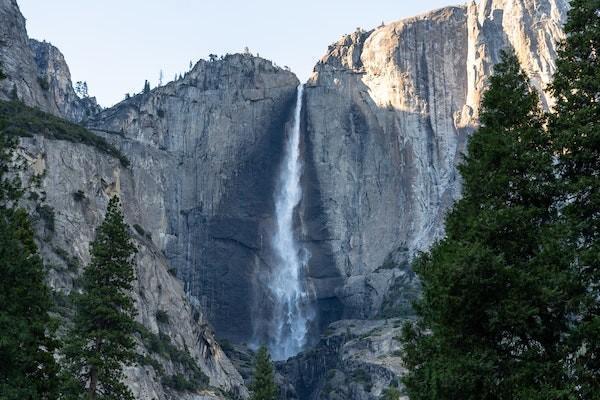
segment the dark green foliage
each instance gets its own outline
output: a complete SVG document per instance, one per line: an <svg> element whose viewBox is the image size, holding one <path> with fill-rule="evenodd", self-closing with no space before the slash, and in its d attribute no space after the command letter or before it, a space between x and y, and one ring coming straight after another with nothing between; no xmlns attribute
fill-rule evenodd
<svg viewBox="0 0 600 400"><path fill-rule="evenodd" d="M358 368L351 371L350 378L352 382L360 384L364 387L365 391L369 392L372 387L372 379L369 373L362 369Z"/></svg>
<svg viewBox="0 0 600 400"><path fill-rule="evenodd" d="M6 79L7 77L7 76L4 72L2 68L2 64L0 62L0 81Z"/></svg>
<svg viewBox="0 0 600 400"><path fill-rule="evenodd" d="M76 314L73 327L67 335L64 351L69 369L75 377L77 398L86 391L89 399L133 399L132 394L122 382L123 376L122 367L136 360L134 334L135 324L133 317L135 313L134 304L131 294L133 287L134 274L133 257L136 251L123 218L118 198L115 196L110 200L104 222L97 228L95 240L90 244L92 260L82 275L82 293L75 298Z"/></svg>
<svg viewBox="0 0 600 400"><path fill-rule="evenodd" d="M165 376L161 379L161 383L166 386L179 391L194 391L199 387L193 382L188 380L184 375L180 374L176 374L169 376Z"/></svg>
<svg viewBox="0 0 600 400"><path fill-rule="evenodd" d="M126 167L130 164L127 158L112 145L102 138L94 134L83 127L69 122L39 110L29 107L18 101L0 101L0 129L10 136L30 136L34 134L42 135L51 139L68 141L76 143L81 143L98 148L99 150L120 160L121 164Z"/></svg>
<svg viewBox="0 0 600 400"><path fill-rule="evenodd" d="M55 329L55 325L49 316L52 305L50 292L44 281L43 265L34 240L34 233L27 212L15 204L22 194L19 180L8 178L15 142L1 131L0 136L0 375L0 400L24 400L53 399L57 394L57 368L53 356L56 344L51 336Z"/></svg>
<svg viewBox="0 0 600 400"><path fill-rule="evenodd" d="M381 399L384 400L400 400L401 393L397 388L393 387L389 387L383 391L383 395Z"/></svg>
<svg viewBox="0 0 600 400"><path fill-rule="evenodd" d="M17 87L15 83L13 83L13 86L10 95L10 99L13 101L19 101L19 99Z"/></svg>
<svg viewBox="0 0 600 400"><path fill-rule="evenodd" d="M139 235L144 236L146 235L146 231L138 224L134 224L133 226L135 230Z"/></svg>
<svg viewBox="0 0 600 400"><path fill-rule="evenodd" d="M263 345L257 353L254 373L250 387L251 395L250 400L275 400L277 396L277 388L274 381L274 376L272 363L267 349Z"/></svg>
<svg viewBox="0 0 600 400"><path fill-rule="evenodd" d="M187 351L179 350L171 341L168 335L161 333L158 335L153 334L141 325L136 324L136 332L147 350L153 354L169 360L179 368L181 373L171 376L167 376L157 360L151 355L143 357L138 357L140 364L152 366L161 377L161 382L165 385L180 391L193 391L207 387L209 382L208 378L201 370L195 361Z"/></svg>
<svg viewBox="0 0 600 400"><path fill-rule="evenodd" d="M572 264L585 289L575 301L578 306L578 317L570 336L569 351L572 355L571 364L579 398L600 398L600 0L573 0L565 27L566 41L561 44L554 81L551 90L557 101L550 129L558 156L558 172L561 182L559 187L564 204L562 220L570 250L573 254Z"/></svg>
<svg viewBox="0 0 600 400"><path fill-rule="evenodd" d="M234 348L232 344L229 340L225 339L221 339L220 341L219 339L219 344L222 350L227 354L232 352L233 350L234 352Z"/></svg>
<svg viewBox="0 0 600 400"><path fill-rule="evenodd" d="M42 90L47 91L50 89L50 85L48 79L45 77L38 77L37 80L39 85Z"/></svg>
<svg viewBox="0 0 600 400"><path fill-rule="evenodd" d="M73 193L73 199L78 202L80 202L84 200L85 199L85 195L84 191L80 190L77 190L77 191Z"/></svg>
<svg viewBox="0 0 600 400"><path fill-rule="evenodd" d="M144 86L143 93L145 94L149 93L151 89L150 88L150 84L148 80L146 80Z"/></svg>
<svg viewBox="0 0 600 400"><path fill-rule="evenodd" d="M157 322L164 324L168 324L169 322L169 317L167 313L165 311L161 310L157 310L156 313L156 318Z"/></svg>
<svg viewBox="0 0 600 400"><path fill-rule="evenodd" d="M567 261L557 239L560 232L552 227L558 213L554 209L554 180L550 140L544 130L544 118L539 108L537 95L531 88L514 55L503 54L501 63L497 65L482 103L481 119L482 127L472 136L464 162L459 169L464 181L464 197L457 203L446 218L446 237L415 262L415 269L422 281L423 295L416 305L418 323L404 327L405 362L409 372L404 380L410 399L547 399L565 398L571 393L565 381L566 371L561 354L562 338L568 328L569 302L573 295Z"/></svg>
<svg viewBox="0 0 600 400"><path fill-rule="evenodd" d="M54 210L51 206L47 205L39 205L36 207L36 211L41 219L44 223L46 229L50 232L54 232L55 226L55 214Z"/></svg>
<svg viewBox="0 0 600 400"><path fill-rule="evenodd" d="M62 258L65 263L66 264L69 271L73 272L77 272L79 268L79 261L76 256L71 256L65 249L58 247L53 247L53 251L61 258Z"/></svg>
<svg viewBox="0 0 600 400"><path fill-rule="evenodd" d="M146 239L151 240L152 238L152 236L150 232L146 231L143 227L138 224L134 224L133 227L137 233L141 236L145 237Z"/></svg>

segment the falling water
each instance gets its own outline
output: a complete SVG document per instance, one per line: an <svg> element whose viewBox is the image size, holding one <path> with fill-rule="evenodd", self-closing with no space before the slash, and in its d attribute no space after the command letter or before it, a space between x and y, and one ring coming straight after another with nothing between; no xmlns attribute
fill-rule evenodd
<svg viewBox="0 0 600 400"><path fill-rule="evenodd" d="M302 168L299 149L303 86L299 85L298 89L292 129L288 138L286 145L275 197L276 210L276 231L272 239L272 245L276 262L270 277L270 289L274 298L273 327L271 334L270 350L273 358L277 360L286 359L300 352L305 344L311 317L309 298L304 278L303 271L308 259L308 252L300 246L294 236L293 224L294 211L301 199L302 193L300 183Z"/></svg>

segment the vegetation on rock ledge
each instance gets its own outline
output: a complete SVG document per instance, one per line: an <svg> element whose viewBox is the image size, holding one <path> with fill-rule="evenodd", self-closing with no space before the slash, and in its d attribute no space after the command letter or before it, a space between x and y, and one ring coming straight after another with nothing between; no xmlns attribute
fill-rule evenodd
<svg viewBox="0 0 600 400"><path fill-rule="evenodd" d="M63 140L75 143L80 143L95 147L105 153L118 159L124 167L129 166L129 160L117 149L103 138L93 133L81 126L36 109L27 106L19 101L0 101L0 131L9 136L20 136L29 137L34 134L38 134L54 140Z"/></svg>

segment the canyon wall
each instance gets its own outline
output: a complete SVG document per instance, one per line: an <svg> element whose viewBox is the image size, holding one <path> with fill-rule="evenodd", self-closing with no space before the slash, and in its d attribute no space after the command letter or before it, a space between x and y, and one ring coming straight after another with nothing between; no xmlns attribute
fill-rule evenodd
<svg viewBox="0 0 600 400"><path fill-rule="evenodd" d="M236 54L198 63L181 78L101 111L92 98L79 98L74 92L65 59L54 46L29 39L15 0L0 0L0 64L8 78L0 83L0 100L17 98L34 107L83 124L114 145L130 161L128 166L94 147L44 138L36 132L21 141L21 152L39 182L38 197L54 213L52 230L38 209L35 213L42 254L49 268L49 281L59 294L70 293L83 265L89 260L88 246L110 195L119 194L138 246L137 279L138 321L152 333L166 335L180 349L187 349L209 379L211 388L202 396L219 397L224 391L247 395L242 378L221 350L211 330L211 324L219 337L251 345L264 341L272 304L265 280L274 263L270 240L274 230L274 190L299 79L292 73L250 54ZM411 316L410 303L420 288L408 262L443 233L443 214L460 195L460 179L456 170L469 135L476 128L481 96L501 50L513 48L541 96L543 107L551 107L552 99L542 92L553 74L556 48L568 7L567 0L483 0L478 4L445 8L366 31L359 30L331 45L306 84L301 127L302 181L303 197L296 216L296 235L310 253L307 275L318 312L310 343L317 343L319 329L341 318L364 319ZM315 351L302 354L280 368L293 387L288 398L335 398L337 388L350 398L373 400L402 372L401 359L388 353L399 349L394 339L398 324L379 321L341 321L333 325ZM127 369L128 379L138 398L167 398L170 394L152 367L144 366ZM358 365L374 377L371 385L350 385ZM180 367L161 358L167 374L178 373ZM159 322L157 312L164 311L170 323Z"/></svg>
<svg viewBox="0 0 600 400"><path fill-rule="evenodd" d="M358 30L330 46L325 56L318 62L306 89L305 120L306 166L305 183L308 193L303 209L303 237L311 245L313 254L334 264L344 282L336 291L347 317L358 318L374 317L379 313L390 286L410 273L407 263L417 251L425 249L443 233L443 214L460 194L460 180L456 170L469 135L477 125L478 108L486 82L503 49L514 49L535 87L542 89L551 81L556 53L556 42L562 38L561 28L568 6L567 0L485 0L478 4L446 8L383 26L368 32ZM540 91L544 107L552 104L549 96ZM331 267L313 263L312 268L331 271ZM414 290L415 280L409 280L408 290Z"/></svg>
<svg viewBox="0 0 600 400"><path fill-rule="evenodd" d="M0 100L10 100L16 98L29 105L76 122L82 121L100 109L94 98L79 98L73 89L70 72L63 56L57 48L46 42L40 42L29 38L25 26L25 19L20 12L16 0L0 0L0 67L8 79L0 80Z"/></svg>

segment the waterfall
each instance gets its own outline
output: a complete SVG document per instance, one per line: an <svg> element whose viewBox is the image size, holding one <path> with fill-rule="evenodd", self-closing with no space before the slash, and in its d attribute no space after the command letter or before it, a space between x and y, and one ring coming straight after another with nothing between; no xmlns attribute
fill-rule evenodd
<svg viewBox="0 0 600 400"><path fill-rule="evenodd" d="M284 360L300 352L305 345L312 314L309 295L307 289L304 274L304 269L308 260L308 251L301 246L294 236L294 212L302 197L302 190L300 184L302 169L299 150L303 86L299 85L297 91L297 98L294 112L292 129L286 142L285 151L275 194L275 204L276 230L271 243L275 259L275 263L269 281L269 287L274 300L272 323L272 332L269 332L270 340L269 346L272 357L276 360Z"/></svg>

